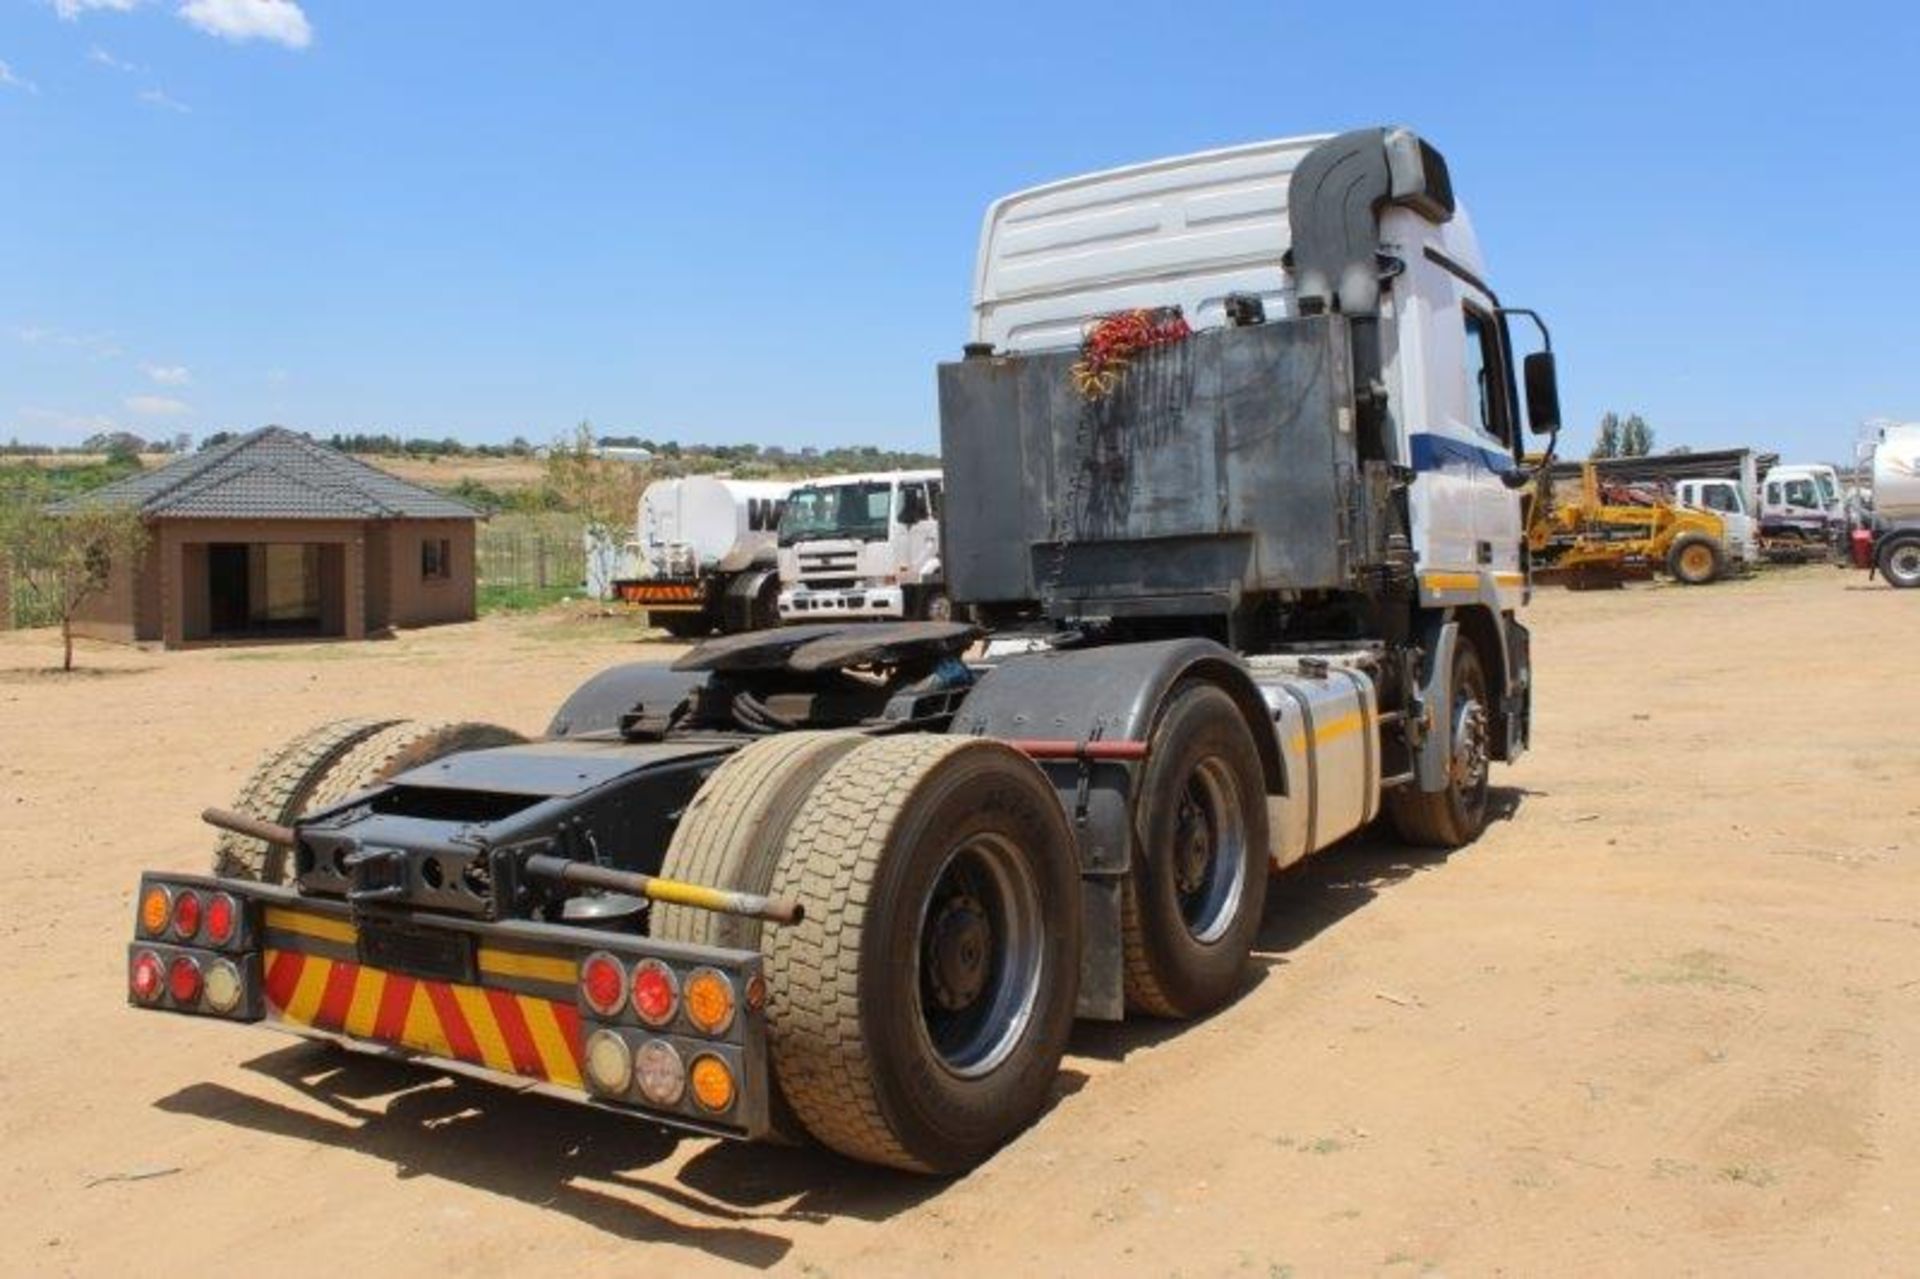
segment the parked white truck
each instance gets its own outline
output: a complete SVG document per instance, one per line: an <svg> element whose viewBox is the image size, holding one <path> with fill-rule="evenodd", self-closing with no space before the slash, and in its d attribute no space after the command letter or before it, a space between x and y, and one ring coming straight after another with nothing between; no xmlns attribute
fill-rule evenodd
<svg viewBox="0 0 1920 1279"><path fill-rule="evenodd" d="M657 480L646 488L638 503L634 540L627 545L627 557L637 574L613 582L616 598L645 607L650 622L679 637L692 638L718 631L733 633L776 625L779 582L777 555L778 528L792 485L785 482L739 480L704 476Z"/></svg>
<svg viewBox="0 0 1920 1279"><path fill-rule="evenodd" d="M1760 544L1757 523L1747 498L1747 491L1739 481L1731 478L1693 478L1676 481L1674 487L1675 499L1678 504L1714 513L1720 517L1724 530L1723 546L1728 561L1743 568L1756 567L1760 559Z"/></svg>
<svg viewBox="0 0 1920 1279"><path fill-rule="evenodd" d="M948 620L952 615L942 573L940 543L943 477L937 469L827 476L796 485L789 495L779 530L779 570L778 617L783 622L842 620Z"/></svg>
<svg viewBox="0 0 1920 1279"><path fill-rule="evenodd" d="M1761 545L1768 558L1792 561L1823 557L1836 552L1847 521L1837 469L1829 464L1782 464L1767 470L1760 486L1759 512Z"/></svg>
<svg viewBox="0 0 1920 1279"><path fill-rule="evenodd" d="M122 979L135 1008L278 1027L574 1099L606 1114L732 1138L813 1139L855 1159L944 1174L970 1169L1046 1111L1075 1018L1201 1018L1244 992L1272 872L1357 832L1383 810L1406 841L1454 848L1519 802L1493 789L1491 767L1527 749L1533 705L1521 499L1526 431L1558 430L1553 355L1517 358L1503 307L1440 154L1408 129L1375 128L1222 149L1058 182L999 200L985 219L965 357L938 369L949 582L1009 643L975 658L983 628L954 622L819 623L709 640L676 661L609 668L567 698L538 742L452 749L447 725L331 724L291 743L256 771L234 813L208 812L230 837L213 877L152 870L142 878ZM856 525L879 533L898 521L891 495L914 480L872 477ZM159 1035L130 1028L127 1050L152 1063Z"/></svg>

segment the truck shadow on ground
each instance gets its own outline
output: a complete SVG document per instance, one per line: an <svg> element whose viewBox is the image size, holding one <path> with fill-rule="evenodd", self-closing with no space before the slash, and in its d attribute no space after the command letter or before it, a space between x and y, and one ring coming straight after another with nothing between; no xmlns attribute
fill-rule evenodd
<svg viewBox="0 0 1920 1279"><path fill-rule="evenodd" d="M325 1044L298 1042L245 1062L246 1069L296 1092L326 1113L217 1083L193 1084L154 1103L162 1110L296 1140L331 1146L390 1163L399 1178L434 1177L556 1212L630 1242L686 1246L747 1267L768 1268L785 1259L796 1243L795 1228L839 1217L882 1222L941 1193L953 1182L862 1165L815 1148L750 1145L680 1136L655 1126L529 1092L516 1092L392 1059L366 1057ZM1413 875L1443 867L1455 852L1407 847L1378 825L1273 878L1245 990L1253 990L1294 951ZM1122 1023L1080 1023L1068 1053L1110 1062L1181 1033L1193 1023L1138 1018ZM1491 798L1494 821L1511 820L1529 792L1496 787ZM1087 1075L1069 1065L1061 1071L1049 1107L1085 1086Z"/></svg>
<svg viewBox="0 0 1920 1279"><path fill-rule="evenodd" d="M1252 947L1252 959L1240 997L1210 1016L1229 1016L1237 1003L1288 962L1290 954L1403 882L1423 872L1439 869L1455 856L1471 856L1471 847L1454 850L1410 846L1400 841L1384 817L1362 831L1269 879L1264 921ZM1132 1052L1176 1037L1196 1022L1132 1017L1121 1023L1085 1022L1077 1024L1068 1052L1103 1061L1121 1061ZM1489 825L1514 819L1528 796L1543 794L1521 788L1496 786L1489 789Z"/></svg>
<svg viewBox="0 0 1920 1279"><path fill-rule="evenodd" d="M331 1114L219 1084L194 1084L155 1102L159 1109L304 1142L326 1144L391 1163L398 1178L433 1177L555 1211L629 1242L686 1246L746 1267L767 1268L783 1260L796 1243L794 1227L841 1217L881 1222L938 1194L953 1182L863 1165L823 1150L707 1140L529 1092L517 1092L395 1060L364 1056L326 1044L301 1042L245 1062L246 1068L298 1092ZM1049 1106L1084 1085L1085 1075L1065 1069Z"/></svg>

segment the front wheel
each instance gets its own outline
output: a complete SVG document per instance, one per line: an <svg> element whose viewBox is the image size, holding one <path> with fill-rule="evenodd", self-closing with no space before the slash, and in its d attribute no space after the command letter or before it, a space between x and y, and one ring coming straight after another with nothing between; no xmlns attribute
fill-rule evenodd
<svg viewBox="0 0 1920 1279"><path fill-rule="evenodd" d="M820 1142L853 1158L921 1172L957 1172L972 1167L1029 1124L1047 1102L1063 1054L1077 999L1081 912L1077 864L1070 831L1053 787L1033 763L1004 744L984 739L920 734L876 738L842 758L813 788L788 830L771 890L805 905L802 921L761 934L768 974L770 1049L779 1087L806 1129Z"/></svg>
<svg viewBox="0 0 1920 1279"><path fill-rule="evenodd" d="M1920 537L1902 537L1888 540L1878 556L1880 572L1892 587L1906 589L1920 586Z"/></svg>
<svg viewBox="0 0 1920 1279"><path fill-rule="evenodd" d="M1492 738L1492 722L1485 675L1476 649L1463 639L1454 648L1450 704L1442 710L1449 718L1451 749L1446 788L1430 793L1409 782L1386 793L1389 818L1403 841L1420 846L1456 848L1474 841L1486 827Z"/></svg>
<svg viewBox="0 0 1920 1279"><path fill-rule="evenodd" d="M1666 563L1668 574L1684 585L1702 585L1712 583L1724 575L1725 567L1724 551L1718 542L1706 534L1692 533L1681 535L1670 548Z"/></svg>

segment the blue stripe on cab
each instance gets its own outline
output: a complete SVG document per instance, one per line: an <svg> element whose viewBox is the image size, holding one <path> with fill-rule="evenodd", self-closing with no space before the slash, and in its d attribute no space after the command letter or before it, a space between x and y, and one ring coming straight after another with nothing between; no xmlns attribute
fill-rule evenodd
<svg viewBox="0 0 1920 1279"><path fill-rule="evenodd" d="M1510 455L1451 437L1419 431L1410 436L1411 465L1416 472L1442 471L1451 467L1482 467L1497 474L1512 470L1516 467Z"/></svg>

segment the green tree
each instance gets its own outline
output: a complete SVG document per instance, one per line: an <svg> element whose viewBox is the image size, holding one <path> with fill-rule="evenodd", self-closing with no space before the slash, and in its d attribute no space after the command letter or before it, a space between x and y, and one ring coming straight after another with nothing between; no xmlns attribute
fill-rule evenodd
<svg viewBox="0 0 1920 1279"><path fill-rule="evenodd" d="M1653 430L1639 414L1635 413L1628 416L1620 429L1620 457L1643 457L1651 454L1654 446Z"/></svg>
<svg viewBox="0 0 1920 1279"><path fill-rule="evenodd" d="M650 468L600 455L591 423L583 420L571 438L555 442L546 461L545 483L562 508L584 516L590 530L622 541L633 529L640 494L652 476Z"/></svg>
<svg viewBox="0 0 1920 1279"><path fill-rule="evenodd" d="M64 649L63 670L73 670L73 622L83 604L108 588L114 565L130 566L145 545L147 532L138 510L130 506L83 502L57 515L46 508L47 486L38 476L10 476L4 492L0 492L0 558L5 560L17 592L23 590L40 615L58 618Z"/></svg>
<svg viewBox="0 0 1920 1279"><path fill-rule="evenodd" d="M1609 459L1621 456L1623 440L1621 419L1613 411L1607 411L1601 418L1594 445L1589 456L1594 459Z"/></svg>

